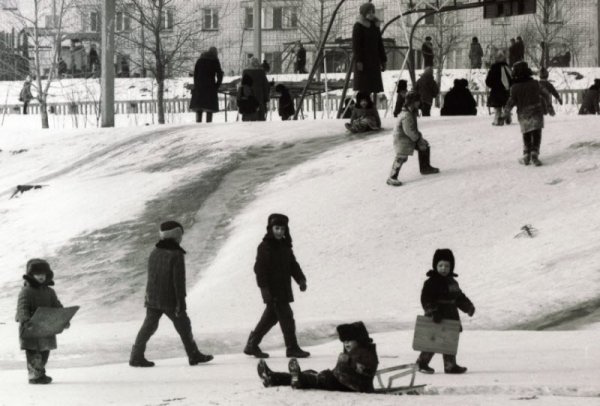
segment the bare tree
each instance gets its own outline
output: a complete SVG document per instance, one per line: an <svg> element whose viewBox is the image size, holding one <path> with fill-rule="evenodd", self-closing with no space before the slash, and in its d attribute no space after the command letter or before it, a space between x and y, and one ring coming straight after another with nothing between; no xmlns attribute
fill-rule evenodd
<svg viewBox="0 0 600 406"><path fill-rule="evenodd" d="M68 11L73 4L75 0L32 0L28 2L17 0L6 0L4 8L9 10L31 41L33 48L33 70L37 91L35 98L39 102L42 128L49 128L47 105L47 98L52 82L58 78L58 69L61 44L64 37L63 26L68 15ZM41 80L45 74L42 70L44 66L49 66L45 83ZM49 49L46 54L44 59L43 49Z"/></svg>

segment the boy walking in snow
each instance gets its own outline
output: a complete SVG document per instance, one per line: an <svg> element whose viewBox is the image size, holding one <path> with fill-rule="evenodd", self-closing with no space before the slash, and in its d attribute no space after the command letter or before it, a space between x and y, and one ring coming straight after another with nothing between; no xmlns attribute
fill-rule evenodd
<svg viewBox="0 0 600 406"><path fill-rule="evenodd" d="M431 317L435 323L440 323L443 319L447 319L460 321L458 309L472 317L475 311L474 305L462 291L455 279L458 275L454 273L455 261L452 251L448 249L438 249L434 254L432 263L433 269L427 272L428 279L424 283L421 295L421 303L427 317ZM455 355L443 354L444 366L445 373L452 374L462 374L468 369L457 364ZM432 374L436 371L428 365L435 353L422 351L417 360L417 364L420 372Z"/></svg>
<svg viewBox="0 0 600 406"><path fill-rule="evenodd" d="M320 372L309 370L301 371L296 359L291 359L288 365L289 373L272 372L264 360L260 361L257 368L258 373L265 387L280 386L291 386L295 389L316 389L334 391L374 393L373 379L377 370L378 362L376 347L362 322L356 322L351 324L345 324L337 326L339 338L343 343L343 351L339 354L336 366L332 371L328 369Z"/></svg>
<svg viewBox="0 0 600 406"><path fill-rule="evenodd" d="M267 232L262 241L258 246L256 260L254 267L257 283L266 306L261 318L253 331L251 332L244 350L245 354L254 356L258 358L268 358L268 354L261 351L259 345L264 336L269 332L272 327L279 323L284 337L287 357L302 358L310 357L310 353L302 350L299 346L297 339L295 322L290 304L294 300L291 283L292 278L297 282L302 293L307 290L306 278L295 257L292 248L292 240L289 228L289 220L287 216L275 213L268 216Z"/></svg>
<svg viewBox="0 0 600 406"><path fill-rule="evenodd" d="M186 311L186 281L184 256L186 252L180 245L184 233L183 226L175 221L168 221L160 224L160 240L150 255L148 263L148 277L145 300L146 316L142 326L139 331L132 349L129 365L133 367L151 367L155 364L145 358L146 344L158 328L160 318L164 314L172 321L181 339L188 357L189 365L195 365L213 360L213 356L204 354L200 352L193 337L191 323Z"/></svg>
<svg viewBox="0 0 600 406"><path fill-rule="evenodd" d="M418 150L419 164L421 174L426 175L438 173L440 169L430 166L430 147L428 142L424 139L417 126L417 117L420 101L420 97L418 93L410 92L406 96L405 103L393 133L394 141L394 147L396 154L390 175L387 180L387 184L393 186L400 186L403 184L397 179L402 166L413 153L416 148Z"/></svg>
<svg viewBox="0 0 600 406"><path fill-rule="evenodd" d="M46 375L45 367L48 360L50 351L57 348L56 336L29 338L24 337L24 332L32 327L30 320L38 307L63 308L55 292L50 286L54 285L53 277L54 275L47 261L40 259L32 259L27 262L26 273L23 277L25 281L18 298L16 321L20 323L19 328L19 336L21 349L26 351L27 365L30 384L48 384L52 382L52 378Z"/></svg>

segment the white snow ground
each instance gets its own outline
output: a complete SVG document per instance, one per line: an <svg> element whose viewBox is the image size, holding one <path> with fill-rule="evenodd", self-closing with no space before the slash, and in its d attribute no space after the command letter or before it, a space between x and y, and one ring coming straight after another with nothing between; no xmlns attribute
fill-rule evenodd
<svg viewBox="0 0 600 406"><path fill-rule="evenodd" d="M432 145L432 163L442 169L440 176L419 176L416 156L409 159L400 176L406 185L395 189L384 184L393 156L391 137L392 119L383 120L386 132L352 139L286 171L258 188L252 201L225 223L229 234L207 268L197 269L197 244L204 218L197 218L195 226L186 231L188 273L196 276L188 294L189 313L201 348L218 353L213 364L190 368L182 358L160 359L182 353L172 328L166 320L149 346L148 357L159 361L157 368L141 371L122 364L75 367L124 360L143 317L143 260L133 265L142 271L115 284L102 284L107 275L77 274L78 269L56 269L57 291L64 305L83 305L71 329L59 337L59 349L52 353L48 371L57 382L46 389L27 386L23 353L18 350L16 325L12 320L19 282L26 260L32 256L53 257L80 235L140 219L148 203L242 151L275 151L286 147L292 154L303 139L344 139L340 121L248 123L67 131L3 132L0 136L2 178L0 182L2 244L0 281L2 313L0 320L0 404L133 404L345 404L394 404L404 401L425 405L502 405L530 400L547 405L598 404L600 391L598 292L600 285L599 169L598 117L560 116L548 119L542 144L543 168L518 166L521 144L518 125L494 128L486 117L421 119L421 130ZM300 365L320 370L334 365L339 346L334 337L334 324L362 319L375 332L382 367L413 361L416 355L410 348L414 318L420 313L419 293L434 250L442 246L454 249L460 285L478 308L473 320L465 316L458 360L470 368L466 376L419 375L417 383L427 383L427 396L400 398L262 388L254 370L256 362L236 353L259 316L262 307L252 271L256 246L262 237L267 214L277 211L290 215L296 254L308 278L308 292L297 292L294 307L301 343L314 343L315 356ZM280 333L276 328L265 339L265 347L274 351L273 368L285 368ZM119 296L117 305L136 309L132 312L115 312L113 320L107 320L98 299L103 294ZM86 269L102 266L108 254L120 258L133 248L124 244L120 252L96 253L86 258ZM50 186L7 200L16 184L43 183ZM568 331L512 331L552 323L570 326ZM526 223L538 230L536 238L517 237ZM121 289L127 283L135 287L122 297ZM144 259L150 246L136 247ZM441 370L441 359L434 358L433 367ZM169 204L158 213L168 217Z"/></svg>

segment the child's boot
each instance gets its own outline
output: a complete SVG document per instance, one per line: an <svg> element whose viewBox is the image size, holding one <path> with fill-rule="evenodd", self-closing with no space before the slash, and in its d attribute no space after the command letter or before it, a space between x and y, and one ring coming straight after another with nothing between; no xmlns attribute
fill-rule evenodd
<svg viewBox="0 0 600 406"><path fill-rule="evenodd" d="M189 365L193 366L201 363L205 363L210 361L214 358L213 355L205 354L201 353L199 350L189 355L191 356L188 356Z"/></svg>
<svg viewBox="0 0 600 406"><path fill-rule="evenodd" d="M258 374L262 381L264 386L268 387L272 386L272 377L273 373L269 368L264 360L261 359L258 364L257 366L257 370Z"/></svg>
<svg viewBox="0 0 600 406"><path fill-rule="evenodd" d="M52 382L52 378L48 376L44 375L42 376L37 378L31 379L29 379L29 384L43 384L41 385L49 384Z"/></svg>
<svg viewBox="0 0 600 406"><path fill-rule="evenodd" d="M444 357L444 372L448 374L462 374L466 372L468 368L460 366L456 363L456 356L452 355L444 354L443 359Z"/></svg>
<svg viewBox="0 0 600 406"><path fill-rule="evenodd" d="M418 153L419 162L420 170L421 174L426 175L439 173L439 169L431 166L430 163L430 148L428 147L424 150L419 150Z"/></svg>
<svg viewBox="0 0 600 406"><path fill-rule="evenodd" d="M539 159L539 154L535 151L531 153L531 162L536 166L541 166L542 164L542 163Z"/></svg>
<svg viewBox="0 0 600 406"><path fill-rule="evenodd" d="M428 353L422 352L419 356L416 363L418 368L419 372L427 374L434 374L435 370L428 365L432 358L434 354L432 353Z"/></svg>
<svg viewBox="0 0 600 406"><path fill-rule="evenodd" d="M130 366L135 367L154 367L155 363L145 359L144 352L140 347L133 345L131 353L129 363Z"/></svg>
<svg viewBox="0 0 600 406"><path fill-rule="evenodd" d="M301 370L296 358L293 358L289 361L288 366L288 370L291 376L291 384L292 388L297 389L301 388L300 377Z"/></svg>
<svg viewBox="0 0 600 406"><path fill-rule="evenodd" d="M246 345L243 351L246 355L251 355L257 358L268 358L270 354L262 352L258 345L259 340L255 333L256 332L251 332Z"/></svg>
<svg viewBox="0 0 600 406"><path fill-rule="evenodd" d="M388 185L393 186L401 186L402 182L398 180L399 173L402 166L405 162L406 162L407 158L402 156L401 157L397 157L394 162L391 170L390 175L386 182Z"/></svg>
<svg viewBox="0 0 600 406"><path fill-rule="evenodd" d="M531 155L528 151L524 151L522 158L519 159L519 163L526 166L530 164L531 160Z"/></svg>

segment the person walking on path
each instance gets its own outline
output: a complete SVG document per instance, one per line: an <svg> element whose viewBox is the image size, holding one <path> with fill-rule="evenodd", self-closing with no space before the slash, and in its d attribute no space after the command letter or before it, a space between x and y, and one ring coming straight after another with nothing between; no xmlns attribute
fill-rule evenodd
<svg viewBox="0 0 600 406"><path fill-rule="evenodd" d="M432 39L429 35L425 38L425 42L422 45L421 50L423 57L424 64L424 68L431 67L433 67L434 63L434 52L433 48Z"/></svg>
<svg viewBox="0 0 600 406"><path fill-rule="evenodd" d="M223 79L223 74L218 56L218 52L216 47L210 47L209 50L201 54L195 65L194 74L194 85L192 91L192 96L189 109L196 112L196 123L202 122L203 113L206 112L206 123L212 122L213 114L219 111L218 98L218 91Z"/></svg>
<svg viewBox="0 0 600 406"><path fill-rule="evenodd" d="M415 87L416 92L421 96L421 102L420 106L423 116L426 117L431 115L431 108L433 104L434 98L438 97L439 91L439 87L433 76L433 67L427 67L421 76L417 81Z"/></svg>
<svg viewBox="0 0 600 406"><path fill-rule="evenodd" d="M23 86L20 92L19 99L19 101L23 102L23 114L26 115L28 114L28 106L33 97L31 90L32 79L30 75L27 75L27 76L23 84Z"/></svg>
<svg viewBox="0 0 600 406"><path fill-rule="evenodd" d="M376 94L384 90L381 72L386 70L387 58L383 44L380 27L380 22L375 15L375 6L371 3L365 3L360 6L357 22L353 25L352 40L352 45L355 62L354 67L354 76L353 89L357 92L370 95L375 94L372 99L376 105L377 99Z"/></svg>
<svg viewBox="0 0 600 406"><path fill-rule="evenodd" d="M588 89L584 92L582 104L579 111L579 115L600 114L600 79L595 79L593 85Z"/></svg>
<svg viewBox="0 0 600 406"><path fill-rule="evenodd" d="M470 47L469 55L470 63L470 69L481 69L482 66L483 50L479 42L477 37L473 37Z"/></svg>
<svg viewBox="0 0 600 406"><path fill-rule="evenodd" d="M542 104L542 98L547 98L551 97L547 90L541 86L537 80L533 79L531 70L526 62L520 60L513 68L514 82L510 90L510 96L506 106L507 115L515 105L517 108L517 115L523 137L523 155L519 162L524 165L528 165L532 163L536 166L543 165L539 159L540 148L542 136L542 130L544 126L544 118Z"/></svg>
<svg viewBox="0 0 600 406"><path fill-rule="evenodd" d="M294 72L303 74L307 73L306 68L306 50L303 46L301 42L302 41L298 41L296 45L295 58L296 56L295 67Z"/></svg>
<svg viewBox="0 0 600 406"><path fill-rule="evenodd" d="M502 126L506 121L506 124L510 124L511 120L510 115L505 116L503 110L510 95L509 91L512 83L511 71L506 62L503 51L499 51L496 56L496 61L491 67L486 77L485 83L490 89L487 106L495 109L494 119L492 124L496 126Z"/></svg>
<svg viewBox="0 0 600 406"><path fill-rule="evenodd" d="M213 360L213 355L206 355L200 352L194 339L192 332L191 323L186 311L186 281L185 258L186 251L180 246L184 234L183 226L175 221L166 221L160 225L160 239L151 253L148 262L148 276L145 299L146 317L139 331L132 349L129 364L133 367L153 367L155 364L144 357L147 343L158 328L160 318L164 314L171 320L183 343L190 365L195 365Z"/></svg>
<svg viewBox="0 0 600 406"><path fill-rule="evenodd" d="M270 98L270 85L266 76L266 74L258 58L252 57L250 60L250 66L242 72L242 76L248 75L252 81L252 88L253 94L259 104L257 116L257 121L265 121L268 110L267 108Z"/></svg>
<svg viewBox="0 0 600 406"><path fill-rule="evenodd" d="M294 301L291 280L294 279L303 293L307 288L306 278L293 253L288 217L282 214L273 213L268 218L267 231L258 247L254 270L265 308L261 318L254 329L250 334L243 353L260 358L268 358L268 354L261 351L259 345L265 335L279 322L285 341L287 357L302 358L310 357L310 353L302 350L297 342L295 321L290 303Z"/></svg>

